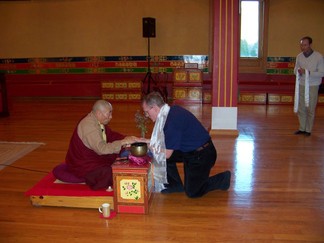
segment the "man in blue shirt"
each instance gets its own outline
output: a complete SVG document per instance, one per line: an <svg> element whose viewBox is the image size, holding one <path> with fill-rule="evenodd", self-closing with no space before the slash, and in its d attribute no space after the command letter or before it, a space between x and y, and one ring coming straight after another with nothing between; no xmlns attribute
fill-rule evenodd
<svg viewBox="0 0 324 243"><path fill-rule="evenodd" d="M179 106L169 106L164 101L161 95L157 92L153 92L143 97L142 107L145 115L151 119L155 124L152 135L150 147L158 165L165 163L167 174L167 182L161 187L161 193L168 193L181 192L185 191L188 197L200 197L212 190L227 190L230 185L230 180L231 174L229 170L209 177L210 172L215 163L217 157L217 153L210 136L208 132L194 115L187 110ZM176 162L184 162L184 184L182 181L177 168Z"/></svg>

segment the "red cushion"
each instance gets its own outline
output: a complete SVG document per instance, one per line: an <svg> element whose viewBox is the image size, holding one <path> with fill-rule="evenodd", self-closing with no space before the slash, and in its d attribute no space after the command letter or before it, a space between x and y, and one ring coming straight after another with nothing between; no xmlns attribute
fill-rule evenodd
<svg viewBox="0 0 324 243"><path fill-rule="evenodd" d="M68 183L84 183L86 179L77 177L67 170L67 167L65 163L63 163L58 165L53 169L52 174L59 180Z"/></svg>
<svg viewBox="0 0 324 243"><path fill-rule="evenodd" d="M97 190L95 191L90 189L89 186L83 183L55 183L56 179L52 172L51 172L43 178L25 193L26 196L47 196L45 195L54 196L71 196L82 197L111 196L115 195L113 191L106 191L106 189Z"/></svg>

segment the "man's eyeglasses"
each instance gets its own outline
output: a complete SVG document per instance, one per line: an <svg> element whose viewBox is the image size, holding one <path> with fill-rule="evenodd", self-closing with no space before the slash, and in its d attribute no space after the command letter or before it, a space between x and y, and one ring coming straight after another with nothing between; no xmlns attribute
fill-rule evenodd
<svg viewBox="0 0 324 243"><path fill-rule="evenodd" d="M147 110L143 110L145 116L148 117L149 116L148 112L154 107L151 107Z"/></svg>

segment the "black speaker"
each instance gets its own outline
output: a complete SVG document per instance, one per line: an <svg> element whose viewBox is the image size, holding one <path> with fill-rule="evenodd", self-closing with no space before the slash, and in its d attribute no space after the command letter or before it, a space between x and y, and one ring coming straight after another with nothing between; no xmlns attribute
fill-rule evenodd
<svg viewBox="0 0 324 243"><path fill-rule="evenodd" d="M152 38L156 37L155 23L156 24L155 18L147 17L145 18L143 18L143 37L149 38L148 37Z"/></svg>

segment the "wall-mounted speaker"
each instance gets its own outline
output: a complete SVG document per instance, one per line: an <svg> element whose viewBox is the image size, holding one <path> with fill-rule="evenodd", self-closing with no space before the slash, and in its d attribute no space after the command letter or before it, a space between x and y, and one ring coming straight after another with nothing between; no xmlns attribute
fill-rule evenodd
<svg viewBox="0 0 324 243"><path fill-rule="evenodd" d="M155 18L148 17L144 17L146 18L143 18L143 37L149 38L153 38L156 37L156 22Z"/></svg>

